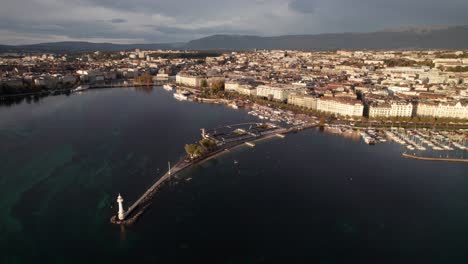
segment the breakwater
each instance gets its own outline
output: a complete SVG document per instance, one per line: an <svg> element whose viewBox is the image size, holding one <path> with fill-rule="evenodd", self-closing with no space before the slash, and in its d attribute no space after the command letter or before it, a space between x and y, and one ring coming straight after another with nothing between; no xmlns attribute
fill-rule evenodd
<svg viewBox="0 0 468 264"><path fill-rule="evenodd" d="M415 159L418 160L433 161L437 161L454 162L459 162L468 163L468 159L447 158L426 157L414 155L406 153L403 153L402 155L407 158Z"/></svg>
<svg viewBox="0 0 468 264"><path fill-rule="evenodd" d="M136 222L137 218L142 215L149 205L149 202L154 195L161 186L164 183L172 177L190 167L218 157L227 152L242 145L247 142L256 142L286 134L313 127L315 126L308 126L299 128L293 127L287 129L283 128L279 128L270 132L270 133L257 137L244 140L240 140L221 147L198 158L190 160L188 156L185 156L178 162L167 172L143 193L125 212L123 220L119 220L116 215L111 217L110 222L114 224L125 225L130 225Z"/></svg>

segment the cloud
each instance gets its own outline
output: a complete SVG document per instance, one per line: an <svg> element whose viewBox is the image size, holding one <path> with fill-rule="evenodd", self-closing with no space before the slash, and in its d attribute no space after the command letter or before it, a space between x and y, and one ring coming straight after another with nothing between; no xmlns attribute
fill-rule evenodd
<svg viewBox="0 0 468 264"><path fill-rule="evenodd" d="M221 25L217 26L209 27L204 27L186 28L180 27L164 26L154 27L155 30L165 34L183 34L202 35L225 34L251 34L260 33L250 30L238 29L232 26L228 25Z"/></svg>
<svg viewBox="0 0 468 264"><path fill-rule="evenodd" d="M122 18L113 18L115 19L111 19L110 22L113 23L118 23L116 24L120 23L124 23L128 21L127 20Z"/></svg>
<svg viewBox="0 0 468 264"><path fill-rule="evenodd" d="M294 0L289 3L289 8L292 10L302 13L314 13L316 7L315 2L314 0Z"/></svg>
<svg viewBox="0 0 468 264"><path fill-rule="evenodd" d="M186 41L214 34L246 34L269 35L304 34L377 31L382 29L409 26L454 25L468 25L468 1L463 0L282 0L117 0L2 0L0 11L0 30L10 34L0 34L0 44L20 44L40 39L50 35L54 39L69 39L122 41L133 40L143 42L173 42Z"/></svg>

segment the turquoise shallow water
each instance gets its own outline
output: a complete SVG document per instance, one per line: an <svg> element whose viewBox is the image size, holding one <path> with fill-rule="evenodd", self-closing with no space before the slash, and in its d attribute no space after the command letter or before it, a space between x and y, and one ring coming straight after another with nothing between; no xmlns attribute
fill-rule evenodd
<svg viewBox="0 0 468 264"><path fill-rule="evenodd" d="M94 90L79 95L48 97L36 102L0 107L0 250L2 263L30 263L42 260L48 263L121 262L132 260L141 263L170 263L211 262L220 263L295 262L341 263L345 262L402 263L465 263L468 259L468 168L466 164L421 162L402 158L399 145L383 144L374 147L315 131L309 131L263 142L252 148L241 148L221 157L190 169L169 183L155 196L152 206L133 227L122 228L108 224L110 216L116 212L116 196L121 191L127 206L166 170L167 161L175 161L183 154L183 144L199 139L200 128L256 120L241 110L237 111L221 106L176 101L163 88L143 92L131 88Z"/></svg>

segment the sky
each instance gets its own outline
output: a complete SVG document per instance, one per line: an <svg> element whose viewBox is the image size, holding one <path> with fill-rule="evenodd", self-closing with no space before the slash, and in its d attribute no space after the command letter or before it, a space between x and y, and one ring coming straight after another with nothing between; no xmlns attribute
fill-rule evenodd
<svg viewBox="0 0 468 264"><path fill-rule="evenodd" d="M125 43L156 43L183 42L215 34L233 34L271 36L297 34L308 34L354 32L370 32L393 28L416 26L435 26L468 25L468 0L247 0L0 0L0 44L14 45L61 41L79 41Z"/></svg>

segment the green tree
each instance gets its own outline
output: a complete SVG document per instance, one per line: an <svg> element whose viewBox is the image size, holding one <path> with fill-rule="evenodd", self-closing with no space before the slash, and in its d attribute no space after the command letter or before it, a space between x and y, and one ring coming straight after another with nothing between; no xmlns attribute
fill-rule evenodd
<svg viewBox="0 0 468 264"><path fill-rule="evenodd" d="M207 88L208 87L208 83L206 79L203 79L201 82L201 87L203 88Z"/></svg>
<svg viewBox="0 0 468 264"><path fill-rule="evenodd" d="M201 147L199 145L193 144L186 144L184 148L185 148L185 150L192 160L193 159L199 157L201 154Z"/></svg>
<svg viewBox="0 0 468 264"><path fill-rule="evenodd" d="M217 146L216 142L214 140L206 138L203 138L199 143L203 150L206 151L210 151L214 150Z"/></svg>
<svg viewBox="0 0 468 264"><path fill-rule="evenodd" d="M211 87L213 94L214 94L224 91L225 87L225 82L223 81L216 81L212 83Z"/></svg>
<svg viewBox="0 0 468 264"><path fill-rule="evenodd" d="M325 124L325 118L323 117L321 117L319 121L319 125L322 126L326 125Z"/></svg>
<svg viewBox="0 0 468 264"><path fill-rule="evenodd" d="M152 76L148 74L145 74L141 76L135 78L135 84L145 85L149 85L153 83Z"/></svg>

